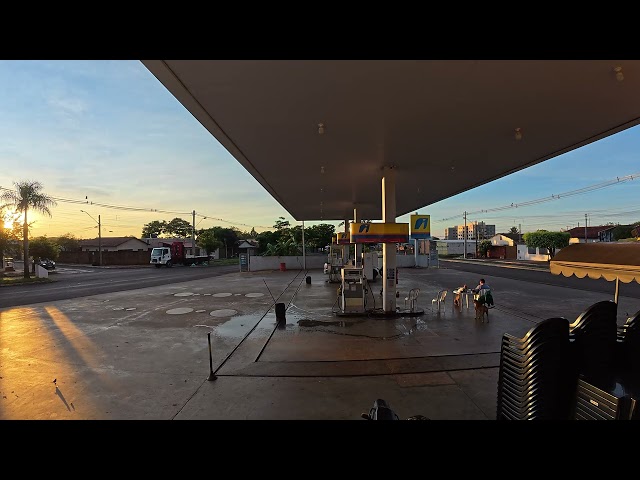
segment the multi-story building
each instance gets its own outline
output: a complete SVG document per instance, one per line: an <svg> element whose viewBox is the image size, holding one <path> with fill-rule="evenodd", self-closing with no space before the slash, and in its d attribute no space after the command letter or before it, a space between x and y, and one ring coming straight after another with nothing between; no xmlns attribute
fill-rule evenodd
<svg viewBox="0 0 640 480"><path fill-rule="evenodd" d="M496 229L495 225L489 225L484 222L471 222L464 225L458 225L454 227L447 227L445 237L448 240L464 240L465 238L468 240L476 240L476 234L478 239L489 239L495 235Z"/></svg>
<svg viewBox="0 0 640 480"><path fill-rule="evenodd" d="M457 227L448 227L447 229L446 227L444 239L449 240L454 240L458 239Z"/></svg>

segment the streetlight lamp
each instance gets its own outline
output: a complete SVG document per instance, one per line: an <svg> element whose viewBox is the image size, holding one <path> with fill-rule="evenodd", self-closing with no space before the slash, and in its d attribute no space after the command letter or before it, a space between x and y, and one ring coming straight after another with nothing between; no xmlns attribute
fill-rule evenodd
<svg viewBox="0 0 640 480"><path fill-rule="evenodd" d="M102 266L102 257L101 238L101 226L100 215L98 215L98 220L96 221L94 217L93 217L87 212L83 210L80 211L85 213L97 223L98 227L98 240L99 260L99 266Z"/></svg>

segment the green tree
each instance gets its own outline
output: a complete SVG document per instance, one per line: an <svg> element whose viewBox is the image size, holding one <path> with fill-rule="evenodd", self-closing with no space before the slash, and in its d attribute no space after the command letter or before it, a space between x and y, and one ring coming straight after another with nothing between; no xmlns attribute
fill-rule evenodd
<svg viewBox="0 0 640 480"><path fill-rule="evenodd" d="M315 248L323 248L332 243L332 238L335 234L335 226L330 224L318 224L305 229L305 244L306 244Z"/></svg>
<svg viewBox="0 0 640 480"><path fill-rule="evenodd" d="M275 243L269 243L266 248L265 255L272 256L297 255L301 255L301 244L297 242L293 232L289 232L288 234L284 234L279 237Z"/></svg>
<svg viewBox="0 0 640 480"><path fill-rule="evenodd" d="M58 257L60 249L59 245L52 239L50 239L45 236L41 236L35 238L30 241L30 250L31 254L36 261L40 259L47 259L56 260Z"/></svg>
<svg viewBox="0 0 640 480"><path fill-rule="evenodd" d="M179 218L174 218L166 224L165 231L168 235L179 237L190 237L192 232L192 225L187 221L183 219Z"/></svg>
<svg viewBox="0 0 640 480"><path fill-rule="evenodd" d="M163 220L156 220L144 225L141 235L141 238L147 238L158 237L166 232L167 226L167 222Z"/></svg>
<svg viewBox="0 0 640 480"><path fill-rule="evenodd" d="M512 226L509 231L510 234L519 234L519 231L517 227L513 226Z"/></svg>
<svg viewBox="0 0 640 480"><path fill-rule="evenodd" d="M250 238L255 239L257 238L258 234L255 229L256 228L252 228L249 235Z"/></svg>
<svg viewBox="0 0 640 480"><path fill-rule="evenodd" d="M4 264L4 257L5 253L8 253L11 247L12 241L16 239L12 228L6 228L5 225L6 222L11 222L14 216L4 208L0 208L0 269Z"/></svg>
<svg viewBox="0 0 640 480"><path fill-rule="evenodd" d="M73 251L77 250L80 246L79 240L71 233L67 233L61 236L60 236L55 239L55 243L57 243L62 251Z"/></svg>
<svg viewBox="0 0 640 480"><path fill-rule="evenodd" d="M4 207L10 207L23 215L23 250L24 278L29 280L30 276L29 262L28 211L31 209L51 217L50 207L58 205L53 198L41 192L43 187L41 183L34 181L20 181L14 183L15 191L5 191L0 195L0 199L5 202Z"/></svg>
<svg viewBox="0 0 640 480"><path fill-rule="evenodd" d="M550 261L555 256L555 250L569 246L570 232L552 232L545 230L538 230L534 232L529 232L524 234L524 240L527 246L533 248L547 248Z"/></svg>
<svg viewBox="0 0 640 480"><path fill-rule="evenodd" d="M632 231L634 229L634 225L618 225L613 229L612 234L613 239L616 241L623 239L630 238L633 236Z"/></svg>
<svg viewBox="0 0 640 480"><path fill-rule="evenodd" d="M484 240L479 243L478 248L479 253L481 257L486 257L488 252L492 245L491 241L489 240Z"/></svg>
<svg viewBox="0 0 640 480"><path fill-rule="evenodd" d="M290 228L290 222L286 221L284 217L279 217L277 221L275 223L273 227L274 228L278 231Z"/></svg>
<svg viewBox="0 0 640 480"><path fill-rule="evenodd" d="M198 245L206 250L208 255L214 252L218 249L222 248L223 242L218 238L216 236L214 229L203 229L198 233L197 240L197 245Z"/></svg>
<svg viewBox="0 0 640 480"><path fill-rule="evenodd" d="M260 255L265 255L269 244L273 244L277 243L279 236L278 234L272 231L265 231L260 233L255 237L258 242L258 248L257 253Z"/></svg>
<svg viewBox="0 0 640 480"><path fill-rule="evenodd" d="M218 227L217 236L222 242L224 246L225 258L229 258L229 251L233 256L234 249L236 246L238 239L237 230L233 228L222 228Z"/></svg>

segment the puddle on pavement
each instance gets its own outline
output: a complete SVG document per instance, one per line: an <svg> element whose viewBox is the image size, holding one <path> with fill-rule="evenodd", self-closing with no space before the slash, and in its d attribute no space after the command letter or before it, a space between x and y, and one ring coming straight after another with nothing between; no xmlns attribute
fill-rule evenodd
<svg viewBox="0 0 640 480"><path fill-rule="evenodd" d="M248 315L243 315L234 317L223 323L212 328L212 334L218 337L225 337L242 338L256 323L259 317Z"/></svg>
<svg viewBox="0 0 640 480"><path fill-rule="evenodd" d="M350 321L342 320L336 320L328 321L314 320L302 319L297 322L299 326L304 327L327 326L333 326L350 327L362 323L369 319L355 320L348 320Z"/></svg>

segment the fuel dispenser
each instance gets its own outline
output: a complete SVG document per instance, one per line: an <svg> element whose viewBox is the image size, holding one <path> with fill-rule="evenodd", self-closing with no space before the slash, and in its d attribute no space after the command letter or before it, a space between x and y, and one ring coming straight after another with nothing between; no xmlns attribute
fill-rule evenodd
<svg viewBox="0 0 640 480"><path fill-rule="evenodd" d="M329 283L342 283L341 274L341 269L347 261L349 245L344 245L332 244L330 247L330 251L327 264L325 269L329 276Z"/></svg>
<svg viewBox="0 0 640 480"><path fill-rule="evenodd" d="M341 313L346 314L350 314L365 313L365 298L368 290L367 281L363 274L363 267L345 267L341 268L340 306Z"/></svg>

